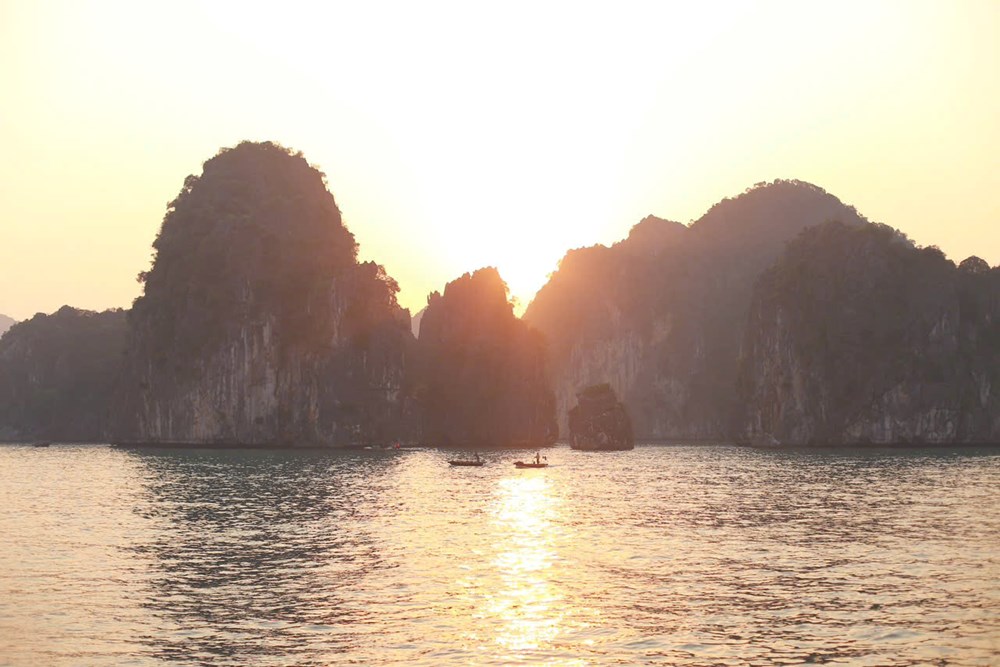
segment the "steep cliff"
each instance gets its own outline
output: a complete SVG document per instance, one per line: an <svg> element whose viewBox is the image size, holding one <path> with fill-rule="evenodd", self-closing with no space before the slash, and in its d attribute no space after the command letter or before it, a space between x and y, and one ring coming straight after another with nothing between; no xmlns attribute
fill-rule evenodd
<svg viewBox="0 0 1000 667"><path fill-rule="evenodd" d="M514 316L505 285L495 268L487 268L465 275L447 285L443 294L432 293L422 318L418 348L420 388L419 397L423 418L423 437L427 443L447 445L539 446L552 443L556 434L554 399L546 374L545 348L542 336Z"/></svg>
<svg viewBox="0 0 1000 667"><path fill-rule="evenodd" d="M608 248L600 246L570 251L528 308L524 318L548 337L561 432L567 433L566 413L574 404L577 392L590 385L608 382L627 407L638 439L717 439L729 437L738 415L737 383L739 350L755 278L777 258L787 242L806 228L835 218L853 226L866 221L853 209L816 186L797 181L780 181L757 185L735 198L721 201L689 227L649 216L633 228L628 238Z"/></svg>
<svg viewBox="0 0 1000 667"><path fill-rule="evenodd" d="M756 444L819 444L1000 442L1000 269L990 269L982 259L969 258L957 268L935 248L918 249L892 229L880 224L855 229L832 223L810 230L790 245L782 260L762 276L756 287L746 335L740 386L746 406L741 428L745 439Z"/></svg>
<svg viewBox="0 0 1000 667"><path fill-rule="evenodd" d="M154 247L156 254L151 271L139 275L146 288L129 315L130 333L123 376L116 402L114 436L121 441L312 445L387 440L409 431L403 373L405 358L414 343L407 312L396 304L397 284L375 263L357 263L355 238L342 224L341 216L322 174L300 156L272 143L243 143L206 161L202 175L188 177L179 195L169 206Z"/></svg>
<svg viewBox="0 0 1000 667"><path fill-rule="evenodd" d="M0 340L0 441L51 440L96 442L103 438L108 415L107 408L120 367L127 330L125 313L119 309L96 313L65 306L52 315L38 314L31 319L14 325Z"/></svg>

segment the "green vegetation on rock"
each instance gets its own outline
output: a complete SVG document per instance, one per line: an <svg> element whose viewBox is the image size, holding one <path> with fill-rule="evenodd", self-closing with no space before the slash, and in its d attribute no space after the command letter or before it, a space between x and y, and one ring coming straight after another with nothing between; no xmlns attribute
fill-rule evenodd
<svg viewBox="0 0 1000 667"><path fill-rule="evenodd" d="M397 285L377 263L357 263L357 247L326 184L324 175L298 154L272 143L244 142L207 160L201 176L189 176L176 199L169 206L156 242L153 267L138 277L145 289L130 313L130 338L125 376L117 406L119 437L126 440L153 441L314 444L344 444L398 436L406 407L401 389L405 356L413 341L406 312L396 302Z"/></svg>
<svg viewBox="0 0 1000 667"><path fill-rule="evenodd" d="M280 329L279 338L286 344L321 341L327 318L311 316L323 307L330 281L355 267L357 248L353 235L343 226L339 209L327 188L323 174L308 164L300 153L293 153L273 143L243 143L225 150L206 162L201 176L189 176L177 197L168 206L162 227L153 245L155 255L151 270L138 275L145 288L130 316L139 325L149 327L145 343L182 363L194 360L237 331L245 320L270 317ZM386 291L396 290L395 284L385 280Z"/></svg>
<svg viewBox="0 0 1000 667"><path fill-rule="evenodd" d="M812 444L929 442L934 443L997 441L1000 436L1000 393L1000 341L997 336L1000 313L1000 272L974 256L956 267L936 247L918 248L896 230L878 223L854 228L832 222L806 231L790 245L782 258L757 284L745 340L740 389L747 408L741 431L747 440L762 443Z"/></svg>

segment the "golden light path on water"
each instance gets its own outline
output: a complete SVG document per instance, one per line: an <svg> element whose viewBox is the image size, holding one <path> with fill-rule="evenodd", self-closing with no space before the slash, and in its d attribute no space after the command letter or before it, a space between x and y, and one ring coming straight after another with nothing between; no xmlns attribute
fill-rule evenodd
<svg viewBox="0 0 1000 667"><path fill-rule="evenodd" d="M387 480L387 492L393 506L402 512L382 515L376 532L386 543L384 554L399 550L399 544L408 544L398 568L392 568L392 578L429 580L447 592L431 604L435 629L451 639L435 658L444 660L455 647L474 655L481 664L542 664L566 666L590 664L578 656L567 655L566 643L591 642L583 637L597 613L577 599L574 569L580 565L566 497L558 493L550 470L515 470L511 464L513 454L500 454L505 460L488 453L491 465L482 469L441 469L441 454L412 453ZM415 492L412 479L436 478L438 482Z"/></svg>
<svg viewBox="0 0 1000 667"><path fill-rule="evenodd" d="M496 642L508 650L517 651L536 649L550 644L573 623L565 594L560 590L557 575L558 558L552 516L560 511L560 501L550 493L549 482L544 476L506 478L499 482L492 520L498 536L498 552L493 561L500 584L496 593L487 597L485 612L503 619L504 629L496 638Z"/></svg>

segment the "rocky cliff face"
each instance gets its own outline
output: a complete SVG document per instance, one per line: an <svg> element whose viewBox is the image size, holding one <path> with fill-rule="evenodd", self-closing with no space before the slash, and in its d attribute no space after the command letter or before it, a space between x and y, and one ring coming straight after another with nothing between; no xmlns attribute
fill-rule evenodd
<svg viewBox="0 0 1000 667"><path fill-rule="evenodd" d="M627 407L638 439L720 439L730 437L738 415L737 379L739 351L755 278L777 258L787 242L804 229L835 218L853 226L866 222L856 211L816 186L794 180L757 185L738 197L722 201L689 227L650 216L635 226L627 239L609 248L601 246L570 251L527 310L524 319L544 333L548 339L561 433L567 433L566 415L575 402L577 392L590 385L608 382Z"/></svg>
<svg viewBox="0 0 1000 667"><path fill-rule="evenodd" d="M125 313L119 309L101 313L79 310L66 306L51 315L38 314L31 319L15 325L0 339L0 441L50 440L95 442L102 441L107 424L107 408L120 367L127 330Z"/></svg>
<svg viewBox="0 0 1000 667"><path fill-rule="evenodd" d="M762 445L1000 442L1000 269L991 269L981 260L972 257L956 267L934 248L917 249L894 230L878 224L853 229L831 223L809 231L796 241L776 266L763 275L756 288L747 328L740 388L746 407L741 429L744 439Z"/></svg>
<svg viewBox="0 0 1000 667"><path fill-rule="evenodd" d="M540 334L515 317L508 299L506 286L495 269L487 268L463 276L447 285L443 294L432 293L422 318L418 348L419 400L423 417L423 438L429 444L487 446L538 446L552 444L556 434L554 400L546 372L544 341Z"/></svg>
<svg viewBox="0 0 1000 667"><path fill-rule="evenodd" d="M189 177L177 199L170 205L154 247L157 255L151 270L140 276L146 287L129 316L130 332L123 376L115 404L114 436L118 441L141 442L326 445L388 440L408 434L412 427L404 384L405 359L414 345L408 315L395 301L397 286L378 265L357 262L354 238L342 225L340 213L320 174L301 157L273 144L244 143L206 162L201 177Z"/></svg>

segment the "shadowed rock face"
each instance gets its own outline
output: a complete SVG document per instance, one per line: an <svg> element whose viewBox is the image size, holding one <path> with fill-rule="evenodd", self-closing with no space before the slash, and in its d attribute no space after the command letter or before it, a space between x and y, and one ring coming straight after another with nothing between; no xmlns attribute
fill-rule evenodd
<svg viewBox="0 0 1000 667"><path fill-rule="evenodd" d="M578 394L576 406L570 410L568 417L568 427L571 448L583 450L629 450L634 448L634 442L631 421L623 404L619 402L612 388L607 383L589 387Z"/></svg>
<svg viewBox="0 0 1000 667"><path fill-rule="evenodd" d="M129 315L129 337L123 377L115 404L115 437L122 441L257 444L340 444L396 438L407 431L403 368L413 341L407 313L396 304L397 285L377 264L357 262L355 238L342 224L339 211L321 173L296 154L272 143L243 143L207 161L201 176L190 176L168 210L154 246L156 256L150 272L139 275L146 288Z"/></svg>
<svg viewBox="0 0 1000 667"><path fill-rule="evenodd" d="M830 224L807 231L757 283L747 328L741 374L741 394L746 406L740 429L745 440L762 445L1000 442L1000 271L973 257L956 267L935 248L918 249L892 229L879 224L856 228Z"/></svg>
<svg viewBox="0 0 1000 667"><path fill-rule="evenodd" d="M720 202L689 227L650 216L635 226L627 239L610 247L598 246L570 251L526 311L525 320L546 334L559 415L564 419L582 388L607 381L628 408L638 439L717 439L731 437L740 413L737 386L739 352L755 279L776 260L787 242L807 228L835 218L853 226L867 222L854 210L816 186L796 181L778 181L753 187L740 196ZM560 426L565 434L568 424L564 421Z"/></svg>
<svg viewBox="0 0 1000 667"><path fill-rule="evenodd" d="M0 441L48 440L98 442L105 437L108 414L107 408L120 368L127 330L125 313L119 309L96 313L65 306L52 315L38 314L31 319L14 325L0 340Z"/></svg>
<svg viewBox="0 0 1000 667"><path fill-rule="evenodd" d="M448 445L539 446L553 443L556 433L553 396L546 374L544 341L540 334L515 317L508 299L506 286L495 269L489 268L465 275L447 285L443 294L432 293L422 318L419 341L419 400L423 417L423 438L430 444Z"/></svg>

